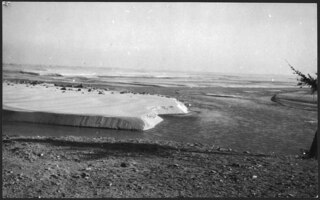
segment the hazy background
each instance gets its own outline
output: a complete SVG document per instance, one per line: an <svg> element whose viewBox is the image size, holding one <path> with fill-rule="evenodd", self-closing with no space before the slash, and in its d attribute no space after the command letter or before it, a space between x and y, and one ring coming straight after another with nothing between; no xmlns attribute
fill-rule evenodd
<svg viewBox="0 0 320 200"><path fill-rule="evenodd" d="M251 73L292 74L285 60L301 71L307 73L314 73L317 69L317 4L271 3L136 3L44 2L12 2L7 6L2 6L3 16L2 32L3 36L3 63L34 64L80 66L94 66L128 68L152 70L167 70Z"/></svg>

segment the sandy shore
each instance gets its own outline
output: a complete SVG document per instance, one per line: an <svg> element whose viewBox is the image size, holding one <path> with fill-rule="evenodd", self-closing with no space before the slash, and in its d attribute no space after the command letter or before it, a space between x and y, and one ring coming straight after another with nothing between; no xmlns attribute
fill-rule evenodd
<svg viewBox="0 0 320 200"><path fill-rule="evenodd" d="M95 96L101 97L106 95L140 99L150 103L147 98L161 97L176 104L175 100L164 96L174 97L180 101L191 105L189 112L193 114L190 119L185 115L162 117L166 120L147 132L88 128L80 128L23 123L17 128L13 121L3 127L2 166L3 198L28 198L32 197L45 198L91 198L180 197L267 197L312 198L318 196L318 161L311 159L304 159L298 154L300 148L309 149L317 126L317 110L313 111L291 107L269 100L275 94L283 100L282 94L295 91L288 89L277 90L226 88L195 88L131 87L114 88L118 91L110 91L111 85L94 85L97 89L88 86L84 88L67 87L70 83L55 82L56 86L38 83L33 85L31 81L27 81L30 94L17 92L16 87L24 85L9 83L6 87L17 100L16 104L27 103L22 94L40 102L38 98L45 98L48 103L47 93L36 95L41 89L67 99L68 94L74 93L78 95L73 101L68 100L71 111L78 110L90 111L90 107L98 103L91 103ZM17 114L28 113L39 120L47 118L21 108L4 115L6 120L13 113ZM41 112L42 115L49 114L53 120L61 119L61 113ZM77 115L64 113L64 120L75 119ZM144 124L139 117L130 114L131 120L135 119L139 121L131 124ZM154 110L159 104L148 109L144 103L140 112ZM130 109L132 101L128 102L118 109ZM78 101L86 103L83 107L76 106ZM48 104L34 106L49 109ZM72 132L77 136L67 136ZM115 128L119 125L113 120ZM83 101L84 97L92 100ZM163 108L157 111L164 111L168 111ZM117 103L115 98L111 103ZM113 116L119 119L125 117ZM96 131L102 131L97 136ZM269 152L277 150L276 154ZM134 92L120 92L127 90ZM66 86L66 90L60 89ZM100 113L101 107L97 107ZM59 104L57 99L54 103ZM62 100L61 104L67 102Z"/></svg>
<svg viewBox="0 0 320 200"><path fill-rule="evenodd" d="M22 121L38 123L54 124L75 126L94 127L122 129L147 130L152 128L162 121L162 118L157 115L162 114L182 114L188 112L187 106L173 98L168 98L163 96L144 94L135 94L127 92L112 91L108 90L88 88L58 87L47 83L37 84L21 83L3 82L3 109L9 112L5 120L14 121Z"/></svg>

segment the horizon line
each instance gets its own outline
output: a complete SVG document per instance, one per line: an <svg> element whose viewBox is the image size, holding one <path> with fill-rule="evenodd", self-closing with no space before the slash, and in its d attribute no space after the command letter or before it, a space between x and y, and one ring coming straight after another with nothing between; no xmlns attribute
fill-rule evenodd
<svg viewBox="0 0 320 200"><path fill-rule="evenodd" d="M24 64L18 63L2 63L2 65L19 65L34 66L38 66L57 67L71 67L96 68L115 69L119 69L137 71L145 71L164 72L170 72L195 73L208 73L227 74L232 74L251 75L284 75L289 76L289 72L288 74L280 73L276 74L274 73L260 73L232 72L211 71L207 71L201 70L203 71L195 70L178 70L162 69L164 70L154 69L152 70L144 68L135 68L117 67L97 66L90 65L90 66L69 65L61 65L41 64L32 64L28 63ZM293 73L291 74L290 72L290 75L294 75ZM313 73L318 73L316 72L315 72Z"/></svg>

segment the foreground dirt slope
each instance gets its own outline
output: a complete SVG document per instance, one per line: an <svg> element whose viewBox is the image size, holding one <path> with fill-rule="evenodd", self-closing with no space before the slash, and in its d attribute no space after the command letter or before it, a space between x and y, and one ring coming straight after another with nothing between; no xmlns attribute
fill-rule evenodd
<svg viewBox="0 0 320 200"><path fill-rule="evenodd" d="M3 136L3 147L2 171L3 181L2 190L4 198L18 197L22 198L31 197L83 197L87 198L94 197L316 197L318 185L318 166L316 160L304 160L296 156L254 155L249 152L237 152L211 146L204 146L200 144L187 144L159 141L135 140L128 140L116 141L112 138L57 137L55 138L39 137Z"/></svg>

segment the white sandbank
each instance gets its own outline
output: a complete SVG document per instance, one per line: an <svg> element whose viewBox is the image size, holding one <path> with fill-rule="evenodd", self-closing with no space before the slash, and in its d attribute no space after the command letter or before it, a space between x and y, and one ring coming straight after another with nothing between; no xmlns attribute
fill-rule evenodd
<svg viewBox="0 0 320 200"><path fill-rule="evenodd" d="M121 94L116 91L103 91L103 94L97 93L103 90L93 90L90 92L85 88L81 88L81 91L77 91L79 88L65 88L68 90L61 90L61 87L57 87L47 83L32 86L28 84L20 84L3 82L3 109L9 113L4 120L52 124L91 127L141 130L147 130L154 127L163 120L158 114L179 114L188 113L187 107L182 103L173 98L162 97L155 95L148 95L127 93Z"/></svg>

